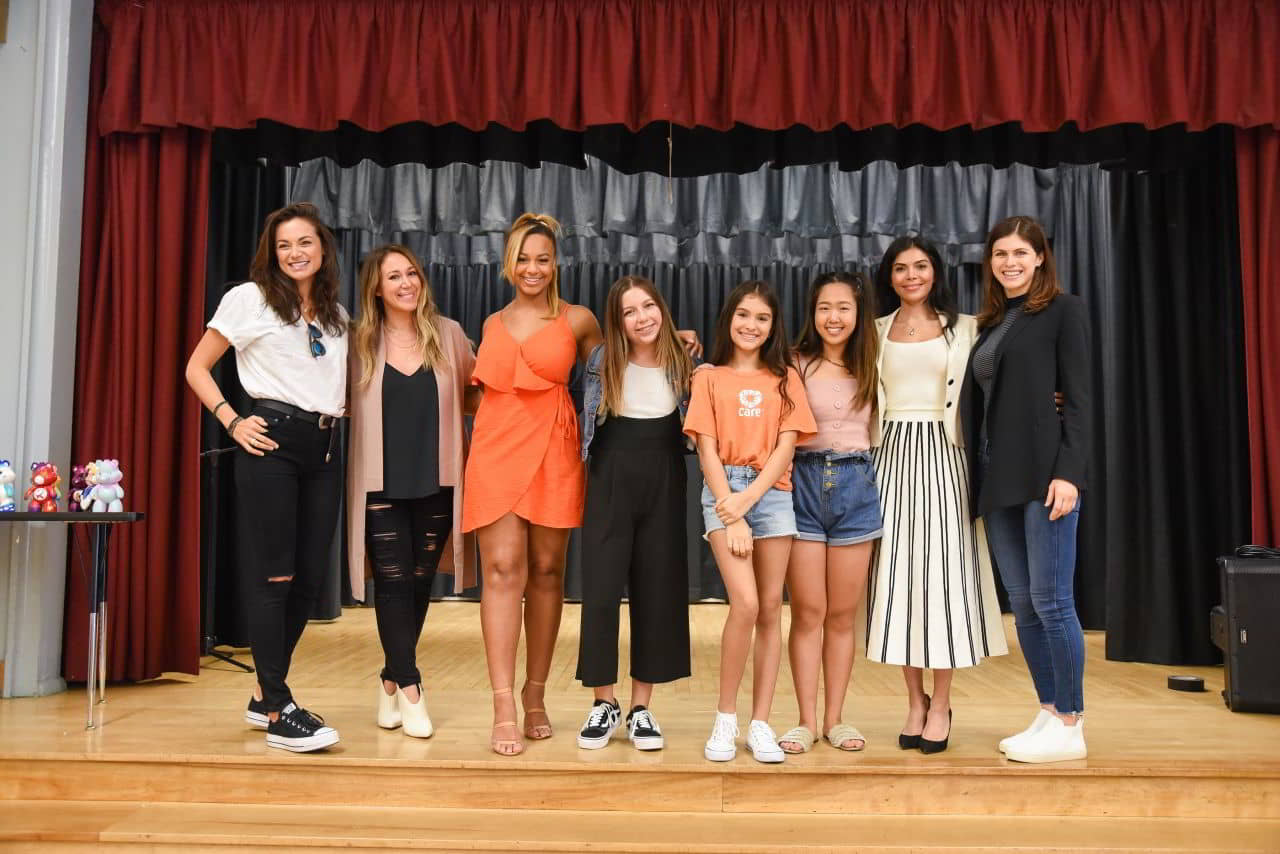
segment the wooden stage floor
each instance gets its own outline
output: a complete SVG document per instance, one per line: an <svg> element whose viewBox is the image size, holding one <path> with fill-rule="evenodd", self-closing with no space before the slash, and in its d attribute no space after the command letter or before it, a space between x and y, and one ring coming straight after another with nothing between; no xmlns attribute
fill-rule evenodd
<svg viewBox="0 0 1280 854"><path fill-rule="evenodd" d="M141 684L108 686L104 727L84 730L84 692L0 701L0 810L0 847L61 848L180 844L188 851L227 845L416 847L563 850L950 850L1198 850L1280 851L1280 717L1230 713L1221 702L1222 670L1107 662L1101 633L1086 633L1087 760L1034 767L1007 762L995 749L999 739L1021 728L1036 709L1011 622L1005 626L1012 653L958 673L953 688L954 721L949 750L935 757L896 748L906 706L900 670L857 658L845 716L869 739L862 753L844 753L823 744L778 766L759 766L742 747L732 764L708 763L701 755L715 705L718 639L725 606L692 606L693 678L657 688L652 706L666 733L666 750L641 754L621 737L603 751L579 750L574 739L592 696L574 680L579 608L567 604L546 699L557 735L510 759L489 752L490 703L476 603L433 603L418 654L436 733L429 741L377 729L373 714L380 655L371 609L347 609L338 622L310 625L295 658L291 683L295 696L341 731L342 743L323 754L297 755L266 749L262 735L240 722L254 677L208 658L199 677L175 676ZM330 830L298 835L307 813L323 805L329 817L355 810L342 828L413 826L417 811L436 831L409 843L394 834ZM785 655L771 722L779 734L796 722L795 701ZM1209 690L1201 694L1171 692L1164 682L1171 672L1201 675ZM645 845L622 845L610 820L644 829ZM181 809L185 831L145 829L174 819L164 811ZM738 703L743 727L749 713L749 679ZM851 847L849 819L867 836ZM604 824L583 832L582 815ZM736 816L732 833L714 821ZM373 819L369 810L407 811ZM277 783L268 796L261 789L267 777ZM88 836L70 838L69 823ZM280 820L292 831L269 831Z"/></svg>

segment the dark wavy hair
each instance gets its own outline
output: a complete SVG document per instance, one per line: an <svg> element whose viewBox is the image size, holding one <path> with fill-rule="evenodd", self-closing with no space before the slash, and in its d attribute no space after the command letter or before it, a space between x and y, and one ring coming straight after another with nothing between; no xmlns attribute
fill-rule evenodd
<svg viewBox="0 0 1280 854"><path fill-rule="evenodd" d="M300 320L302 304L296 283L280 269L275 247L277 230L281 224L296 219L303 219L313 226L320 242L323 257L312 286L311 300L317 322L330 336L339 337L347 331L338 300L339 270L336 240L331 230L320 220L316 206L306 203L294 203L274 211L267 216L250 268L250 278L260 287L265 302L283 322L291 324Z"/></svg>
<svg viewBox="0 0 1280 854"><path fill-rule="evenodd" d="M945 319L947 335L953 329L959 315L957 299L946 277L946 269L935 245L919 236L905 235L894 240L886 250L876 273L877 296L882 312L887 314L901 306L901 300L892 286L892 267L898 256L912 248L918 249L926 255L933 268L934 280L926 301L938 316Z"/></svg>
<svg viewBox="0 0 1280 854"><path fill-rule="evenodd" d="M873 321L876 316L873 288L867 276L862 273L833 272L820 275L814 279L807 295L805 324L793 351L805 377L816 369L824 352L824 343L816 327L815 318L820 292L827 284L846 284L853 293L856 313L854 331L844 343L842 358L846 370L856 382L856 394L853 399L854 407L874 406L877 398L877 336Z"/></svg>
<svg viewBox="0 0 1280 854"><path fill-rule="evenodd" d="M760 359L766 370L779 378L778 389L783 402L782 409L783 414L790 413L795 405L789 395L787 387L787 373L789 366L789 348L779 298L770 284L761 280L749 280L741 283L730 292L718 317L710 362L715 365L727 365L735 351L730 334L731 321L739 305L746 296L754 296L765 302L773 316L770 333L760 350Z"/></svg>

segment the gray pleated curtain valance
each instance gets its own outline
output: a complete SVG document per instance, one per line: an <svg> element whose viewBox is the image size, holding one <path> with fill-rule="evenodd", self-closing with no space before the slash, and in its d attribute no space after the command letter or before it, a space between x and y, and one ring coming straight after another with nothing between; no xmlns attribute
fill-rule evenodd
<svg viewBox="0 0 1280 854"><path fill-rule="evenodd" d="M922 234L942 247L947 264L977 263L989 224L1014 213L1035 213L1053 236L1074 172L1097 171L1095 167L1034 168L1016 165L1001 170L985 165L900 168L891 162L878 162L851 173L826 164L672 179L649 173L623 174L588 156L585 171L551 163L534 170L517 163L491 162L481 167L459 164L433 170L415 163L383 168L368 161L346 170L327 160L310 161L290 172L290 199L314 202L335 229L367 232L376 238L408 233L428 235L413 248L423 250L423 263L453 266L500 263L503 233L515 216L524 211L550 212L564 224L562 262L760 266L781 262L793 266L870 267L896 235Z"/></svg>

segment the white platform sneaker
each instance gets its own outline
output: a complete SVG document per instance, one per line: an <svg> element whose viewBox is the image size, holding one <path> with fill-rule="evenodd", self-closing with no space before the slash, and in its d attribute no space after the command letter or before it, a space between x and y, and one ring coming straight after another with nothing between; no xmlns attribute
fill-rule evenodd
<svg viewBox="0 0 1280 854"><path fill-rule="evenodd" d="M1032 723L1024 730L1014 735L1002 739L999 744L1000 753L1007 753L1010 746L1022 741L1039 731L1049 719L1055 716L1046 709L1041 708Z"/></svg>
<svg viewBox="0 0 1280 854"><path fill-rule="evenodd" d="M739 733L736 715L717 712L711 735L704 746L704 755L706 759L713 761L731 761L736 755L736 738Z"/></svg>
<svg viewBox="0 0 1280 854"><path fill-rule="evenodd" d="M1065 725L1056 715L1051 715L1049 720L1036 732L1026 738L1010 746L1006 753L1007 758L1013 761L1028 763L1043 763L1083 759L1088 757L1083 732L1083 718L1078 718L1074 726Z"/></svg>

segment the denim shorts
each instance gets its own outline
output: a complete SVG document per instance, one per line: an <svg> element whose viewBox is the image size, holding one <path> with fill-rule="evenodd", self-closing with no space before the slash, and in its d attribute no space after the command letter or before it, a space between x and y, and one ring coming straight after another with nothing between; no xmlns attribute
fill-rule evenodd
<svg viewBox="0 0 1280 854"><path fill-rule="evenodd" d="M772 486L745 515L745 519L752 532L753 539L795 536L797 531L791 493ZM712 532L726 528L715 512L716 499L708 486L704 483L701 499L705 532L704 539ZM724 465L731 491L735 493L743 491L757 478L759 472L748 466L738 466Z"/></svg>
<svg viewBox="0 0 1280 854"><path fill-rule="evenodd" d="M796 451L792 476L794 491L794 512L797 528L796 539L825 543L831 546L848 546L876 539L882 535L882 514L870 452Z"/></svg>

